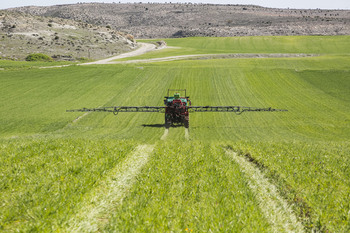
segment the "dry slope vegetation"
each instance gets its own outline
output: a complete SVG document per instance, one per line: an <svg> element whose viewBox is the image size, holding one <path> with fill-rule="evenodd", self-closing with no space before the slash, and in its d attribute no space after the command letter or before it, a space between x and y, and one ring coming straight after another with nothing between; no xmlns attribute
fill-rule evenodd
<svg viewBox="0 0 350 233"><path fill-rule="evenodd" d="M35 53L43 53L52 56L58 60L74 60L79 58L94 59L99 59L114 55L134 49L135 45L132 36L127 35L105 27L97 26L91 24L58 18L35 16L22 13L7 11L0 11L0 58L6 59L23 60L28 54Z"/></svg>
<svg viewBox="0 0 350 233"><path fill-rule="evenodd" d="M346 35L350 34L350 10L317 10L295 9L282 9L266 8L257 6L233 5L189 4L178 4L174 3L162 4L143 4L139 3L131 4L122 4L114 3L110 4L96 3L85 3L83 4L63 5L44 7L29 7L15 8L14 10L42 16L58 17L68 19L78 20L83 22L92 23L104 26L110 25L112 28L129 33L139 38L157 38L178 37L201 36L248 36L271 35Z"/></svg>

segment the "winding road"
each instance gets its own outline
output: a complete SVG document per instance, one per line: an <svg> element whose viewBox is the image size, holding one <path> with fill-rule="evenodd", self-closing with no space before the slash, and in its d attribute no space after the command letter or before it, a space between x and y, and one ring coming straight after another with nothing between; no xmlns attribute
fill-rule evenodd
<svg viewBox="0 0 350 233"><path fill-rule="evenodd" d="M103 64L111 64L111 60L112 61L119 59L123 59L124 58L138 56L143 54L154 50L157 49L156 45L148 43L139 43L137 44L141 46L139 48L133 51L126 53L121 54L116 56L105 59L92 62L84 63L79 65L86 65Z"/></svg>
<svg viewBox="0 0 350 233"><path fill-rule="evenodd" d="M298 57L302 57L319 56L316 54L288 54L290 53L282 54L202 54L184 55L163 57L157 58L143 59L139 59L123 61L117 61L115 60L126 58L138 56L155 50L161 50L159 49L170 48L167 46L162 46L158 47L154 44L146 43L138 43L139 47L136 50L118 55L113 57L108 58L92 62L77 64L75 64L80 66L91 65L117 64L143 63L171 61L185 59L189 58L196 59L208 59L231 58L275 58ZM53 66L43 67L39 68L56 68L65 67L73 65L73 64L69 65Z"/></svg>

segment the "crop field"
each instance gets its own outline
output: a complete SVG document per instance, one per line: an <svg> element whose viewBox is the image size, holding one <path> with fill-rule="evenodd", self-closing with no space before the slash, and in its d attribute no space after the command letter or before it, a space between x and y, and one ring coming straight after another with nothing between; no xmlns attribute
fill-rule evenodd
<svg viewBox="0 0 350 233"><path fill-rule="evenodd" d="M313 54L299 57L197 59L149 63L77 66L43 69L38 67L67 64L63 63L35 63L0 61L0 231L7 232L99 232L336 232L350 232L350 54L350 36L321 37L290 37L198 38L166 39L167 44L173 47L132 58L138 59L197 54L272 54ZM94 113L66 112L67 109L90 108L108 106L162 106L168 88L187 89L193 105L270 107L289 110L286 112L248 112L238 115L231 113L190 113L190 128L172 127L167 131L164 127L164 113L119 113L117 117L110 113Z"/></svg>
<svg viewBox="0 0 350 233"><path fill-rule="evenodd" d="M350 50L348 45L349 37L347 36L338 37L335 44L333 36L295 36L289 37L279 36L275 37L269 36L262 36L260 37L242 37L226 38L228 37L217 38L209 37L204 40L199 37L191 38L169 39L164 39L169 48L145 54L137 58L154 58L166 56L173 56L199 54L221 54L240 53L247 54L252 53L256 54L273 53L287 53L294 54L298 53L315 54L349 54ZM158 41L160 40L141 40L144 42L151 42Z"/></svg>

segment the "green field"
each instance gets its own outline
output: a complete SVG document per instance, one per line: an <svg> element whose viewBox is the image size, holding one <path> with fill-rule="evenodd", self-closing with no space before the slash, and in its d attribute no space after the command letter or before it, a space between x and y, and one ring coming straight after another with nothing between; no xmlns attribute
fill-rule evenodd
<svg viewBox="0 0 350 233"><path fill-rule="evenodd" d="M288 37L280 36L276 37L270 36L264 36L262 37L249 37L219 38L207 38L204 40L200 37L190 38L168 39L164 39L169 48L156 51L139 56L138 58L152 58L183 55L196 54L210 54L255 53L261 54L268 53L289 53L293 54L297 53L316 54L350 54L349 40L349 36L338 37L335 42L333 36L296 36ZM151 42L158 41L160 40L139 40L142 42Z"/></svg>
<svg viewBox="0 0 350 233"><path fill-rule="evenodd" d="M0 231L67 232L75 231L130 232L269 232L299 231L278 225L268 213L269 202L259 199L260 189L254 189L254 177L236 159L242 158L263 174L270 184L277 188L277 193L290 208L305 232L350 232L350 67L350 36L307 37L258 37L166 39L168 46L179 47L161 50L133 58L137 59L196 54L247 53L300 53L318 55L313 57L208 59L129 64L80 66L44 69L38 67L58 64L31 63L0 61L0 200ZM65 109L89 108L107 106L161 106L168 88L186 89L194 105L234 105L288 109L288 112L249 112L238 115L231 113L191 113L189 135L183 127L170 128L167 136L164 127L164 115L160 113L120 113L117 117L110 113L67 113Z"/></svg>

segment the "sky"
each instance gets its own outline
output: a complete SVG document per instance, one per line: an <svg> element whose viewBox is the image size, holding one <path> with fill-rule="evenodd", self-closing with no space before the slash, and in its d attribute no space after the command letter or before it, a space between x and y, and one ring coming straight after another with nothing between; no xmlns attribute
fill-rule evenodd
<svg viewBox="0 0 350 233"><path fill-rule="evenodd" d="M9 8L16 7L33 5L38 6L46 6L64 4L74 4L80 2L97 2L106 3L119 2L123 3L132 2L142 2L146 3L149 2L170 3L168 2L177 3L203 3L226 4L250 4L262 6L266 7L279 8L286 8L309 9L350 9L350 0L139 0L135 1L131 0L84 0L43 0L0 0L0 9L4 9Z"/></svg>

